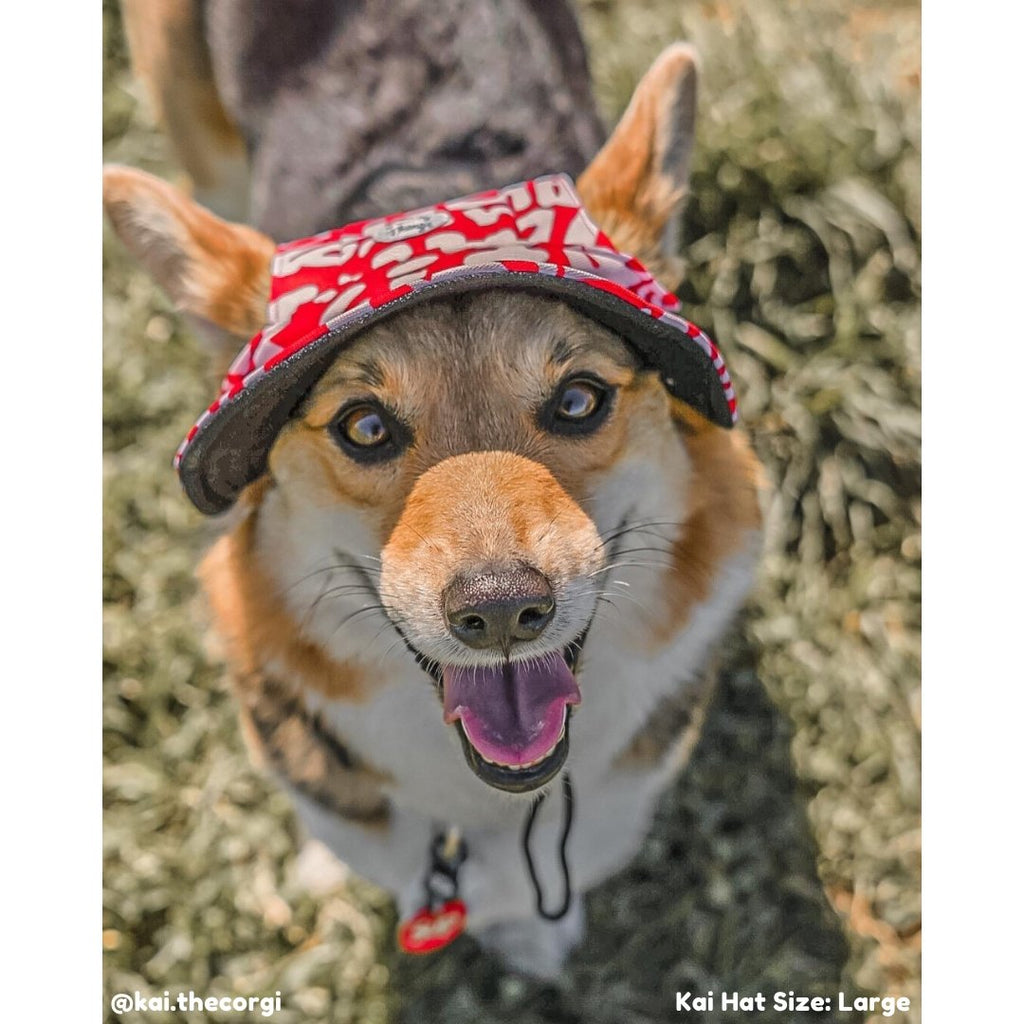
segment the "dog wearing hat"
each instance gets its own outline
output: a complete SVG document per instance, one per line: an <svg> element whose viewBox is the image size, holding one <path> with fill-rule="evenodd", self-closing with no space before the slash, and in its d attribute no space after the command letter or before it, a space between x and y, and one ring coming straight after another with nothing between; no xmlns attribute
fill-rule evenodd
<svg viewBox="0 0 1024 1024"><path fill-rule="evenodd" d="M295 26L274 26L269 7L241 33L228 31L245 4L209 3L206 27L171 33L167 4L127 5L135 61L158 96L172 71L174 47L192 47L196 77L174 102L195 105L195 119L175 136L187 166L222 167L221 182L239 180L221 156L246 152L251 226L223 220L163 181L127 167L105 169L104 203L118 235L201 330L242 347L174 459L187 499L225 525L199 570L227 656L248 744L288 790L304 826L360 874L392 891L400 907L399 945L411 953L440 948L465 928L514 968L552 978L583 933L582 894L628 862L646 835L657 797L686 763L709 691L706 663L751 586L759 549L758 465L735 423L736 397L721 353L663 284L677 271L674 229L686 188L696 101L696 66L688 46L669 46L642 80L619 124L600 150L579 35L568 8L557 2L493 4L514 30L545 42L546 61L497 49L483 74L481 23L462 20L456 0L433 4L426 21L449 17L449 46L432 56L479 90L459 88L448 150L403 129L401 115L370 132L363 112L337 99L348 74L354 94L381 70L369 53L355 67L339 58L352 39L401 40L410 63L427 47L421 22L403 21L408 1L320 26L319 47L286 75L277 64L248 75L243 57L270 45L297 46ZM488 107L505 75L510 83L499 111ZM306 165L296 138L320 138ZM448 77L434 74L438 92L455 104ZM406 112L420 127L429 96ZM401 166L382 158L405 138Z"/></svg>

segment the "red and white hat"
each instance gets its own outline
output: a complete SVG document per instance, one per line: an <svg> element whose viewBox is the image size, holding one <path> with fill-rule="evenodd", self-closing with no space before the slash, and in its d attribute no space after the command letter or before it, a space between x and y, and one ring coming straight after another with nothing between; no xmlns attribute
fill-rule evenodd
<svg viewBox="0 0 1024 1024"><path fill-rule="evenodd" d="M264 472L267 455L280 429L335 355L363 329L414 304L449 295L493 288L509 288L553 295L620 334L661 377L668 391L720 426L730 427L736 419L736 396L721 355L711 338L678 314L679 300L661 286L636 258L623 253L591 222L568 176L558 174L408 212L364 221L279 246L273 261L267 325L237 355L213 404L202 414L177 452L175 463L188 496L203 513L213 514L229 508L243 487Z"/></svg>

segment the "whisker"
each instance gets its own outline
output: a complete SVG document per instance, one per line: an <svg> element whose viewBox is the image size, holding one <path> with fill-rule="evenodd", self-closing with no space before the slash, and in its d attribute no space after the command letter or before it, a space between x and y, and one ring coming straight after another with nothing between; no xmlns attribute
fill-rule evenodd
<svg viewBox="0 0 1024 1024"><path fill-rule="evenodd" d="M306 616L312 616L322 601L353 593L364 595L381 601L380 596L373 589L361 584L342 584L326 590L322 590L310 605Z"/></svg>
<svg viewBox="0 0 1024 1024"><path fill-rule="evenodd" d="M361 615L373 612L387 612L383 604L373 604L358 609L343 618L335 627L331 635L333 636L345 625Z"/></svg>
<svg viewBox="0 0 1024 1024"><path fill-rule="evenodd" d="M657 527L680 528L685 524L678 520L640 520L621 524L606 533L599 534L602 541L606 543L632 532L652 532Z"/></svg>
<svg viewBox="0 0 1024 1024"><path fill-rule="evenodd" d="M377 556L365 554L351 554L335 549L333 553L334 557L341 560L312 570L296 579L284 589L291 590L312 578L321 574L349 569L369 575L375 574L378 578L383 570L376 566L366 567L353 564L355 558L373 559L379 563L381 559Z"/></svg>
<svg viewBox="0 0 1024 1024"><path fill-rule="evenodd" d="M394 627L405 625L405 620L400 618L396 619L387 616L367 645L368 650L390 629L394 630L391 642L379 656L378 663L382 663L390 654L394 650L405 645L404 639Z"/></svg>
<svg viewBox="0 0 1024 1024"><path fill-rule="evenodd" d="M538 543L546 539L558 518L563 514L564 509L559 509L551 519L545 528L545 529L538 540Z"/></svg>
<svg viewBox="0 0 1024 1024"><path fill-rule="evenodd" d="M631 593L623 591L617 591L615 596L625 598L642 610L646 615L651 616L654 614L650 608ZM605 597L609 596L605 590ZM614 583L623 581L610 581Z"/></svg>
<svg viewBox="0 0 1024 1024"><path fill-rule="evenodd" d="M639 546L628 547L617 549L616 556L628 555L636 553L651 552L662 554L669 554L673 551L673 546L663 547L648 545L637 545Z"/></svg>
<svg viewBox="0 0 1024 1024"><path fill-rule="evenodd" d="M588 574L585 578L590 579L594 578L618 568L630 567L654 569L671 569L674 563L672 561L660 562L649 560L630 561L618 560Z"/></svg>
<svg viewBox="0 0 1024 1024"><path fill-rule="evenodd" d="M324 595L326 587L330 580L330 577L325 577L323 585L320 592L304 613L299 623L299 632L302 633L311 623L316 607Z"/></svg>

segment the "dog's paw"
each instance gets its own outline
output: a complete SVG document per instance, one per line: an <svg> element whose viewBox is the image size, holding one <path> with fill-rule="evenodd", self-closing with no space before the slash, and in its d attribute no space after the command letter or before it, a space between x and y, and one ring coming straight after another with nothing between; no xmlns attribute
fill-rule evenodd
<svg viewBox="0 0 1024 1024"><path fill-rule="evenodd" d="M553 923L538 916L496 923L485 928L476 936L482 947L497 956L508 969L547 981L555 981L560 978L565 961L584 936L585 918L582 900L577 896L565 917Z"/></svg>

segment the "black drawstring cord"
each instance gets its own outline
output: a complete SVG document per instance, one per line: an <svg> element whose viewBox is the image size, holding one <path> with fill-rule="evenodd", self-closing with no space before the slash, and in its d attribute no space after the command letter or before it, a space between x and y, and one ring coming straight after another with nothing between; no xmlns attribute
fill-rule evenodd
<svg viewBox="0 0 1024 1024"><path fill-rule="evenodd" d="M543 895L530 850L530 838L537 813L547 794L542 794L531 807L526 820L522 836L522 844L529 876L536 895L537 912L543 918L550 921L560 920L568 913L572 900L572 889L567 854L567 845L573 818L573 792L570 776L566 772L563 776L563 797L564 801L563 824L559 850L559 855L564 882L564 900L558 911L549 911L545 908Z"/></svg>
<svg viewBox="0 0 1024 1024"><path fill-rule="evenodd" d="M459 830L455 828L449 828L443 831L437 830L434 835L430 850L431 862L424 879L424 888L428 907L432 913L446 901L459 898L458 872L467 855L466 845Z"/></svg>

